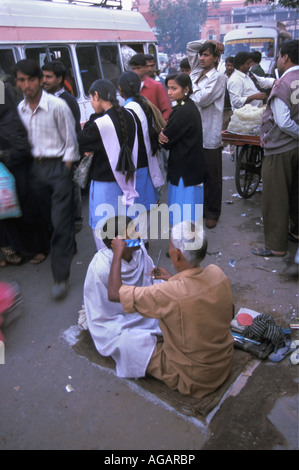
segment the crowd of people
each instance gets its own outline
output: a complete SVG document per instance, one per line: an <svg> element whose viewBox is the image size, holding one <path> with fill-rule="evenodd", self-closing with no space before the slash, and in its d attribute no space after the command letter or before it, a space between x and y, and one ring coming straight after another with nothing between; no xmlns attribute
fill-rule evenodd
<svg viewBox="0 0 299 470"><path fill-rule="evenodd" d="M187 56L180 62L180 70L167 75L165 81L156 72L157 65L153 56L137 53L130 58L130 70L120 74L117 84L105 79L96 80L88 91L94 112L81 130L78 102L64 87L65 69L60 61L48 63L41 68L31 59L19 60L14 69L15 82L25 98L17 105L14 101L13 90L5 85L5 104L0 106L0 159L14 175L22 213L19 219L1 219L0 226L1 268L8 264L20 264L26 255L35 265L50 255L53 280L52 297L59 301L67 295L72 259L76 249L75 235L82 225L81 189L73 180L74 171L84 156L90 157L89 180L89 223L94 235L96 253L89 266L84 285L84 300L88 326L99 353L114 357L118 376L139 377L150 374L183 394L201 397L213 391L225 381L232 365L233 341L230 333L233 305L229 281L217 266L211 265L203 270L200 265L206 254L207 238L202 221L207 229L215 229L221 215L222 195L222 130L226 129L233 111L249 103L260 107L267 103L261 127L261 144L264 150L262 210L266 246L253 250L253 254L263 256L285 256L289 240L298 243L298 160L299 112L295 85L298 77L298 39L281 44L277 62L280 79L263 76L259 56L243 52L227 59L225 74L216 70L223 45L214 41L197 40L187 43ZM176 206L177 211L169 211L170 241L168 254L177 273L173 276L161 267L156 270L147 250L150 239L145 235L140 242L136 225L127 216L127 210L136 204L142 208L149 228L151 208L158 204L161 190L167 180L168 186L168 207ZM125 240L131 237L132 225L138 242L130 247ZM98 209L102 205L112 208L114 217ZM120 104L118 93L125 102Z"/></svg>

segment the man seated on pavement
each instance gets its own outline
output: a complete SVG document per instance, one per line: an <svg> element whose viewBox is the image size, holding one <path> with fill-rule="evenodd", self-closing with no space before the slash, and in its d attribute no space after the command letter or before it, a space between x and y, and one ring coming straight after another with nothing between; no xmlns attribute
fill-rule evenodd
<svg viewBox="0 0 299 470"><path fill-rule="evenodd" d="M174 226L171 231L170 242L170 257L177 274L173 276L164 268L159 267L156 274L152 269L151 274L154 278L168 281L150 286L124 285L121 274L122 258L126 249L124 241L117 237L112 242L113 255L108 286L108 299L113 302L121 302L122 307L127 314L138 312L145 318L158 320L164 337L159 337L147 367L146 372L167 384L170 389L177 390L182 394L200 398L212 392L222 385L230 373L233 355L233 340L230 328L230 323L233 317L233 306L231 289L229 280L219 267L210 265L203 269L200 264L205 257L207 249L207 239L201 223L196 226L191 222L185 221Z"/></svg>
<svg viewBox="0 0 299 470"><path fill-rule="evenodd" d="M129 217L119 216L108 219L102 228L101 235L106 247L98 251L89 265L84 285L84 302L87 324L97 350L102 356L112 356L116 364L116 372L118 377L141 377L145 376L146 369L156 345L158 335L162 334L157 320L143 317L136 312L132 315L125 313L120 303L109 302L107 289L113 254L111 243L115 236L121 236L127 239L131 232L130 239L135 236L132 221ZM134 247L127 247L124 242L124 247L119 262L120 275L123 283L138 286L148 286L154 284L149 273L154 265L152 260L148 255L143 243Z"/></svg>

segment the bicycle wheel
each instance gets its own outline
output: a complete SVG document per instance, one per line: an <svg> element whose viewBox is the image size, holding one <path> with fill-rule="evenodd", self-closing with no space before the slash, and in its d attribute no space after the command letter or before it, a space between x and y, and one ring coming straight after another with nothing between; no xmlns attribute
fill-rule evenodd
<svg viewBox="0 0 299 470"><path fill-rule="evenodd" d="M237 160L235 174L235 182L237 190L240 196L244 198L249 198L253 195L257 188L260 182L261 176L261 151L259 147L255 146L245 145L241 149Z"/></svg>

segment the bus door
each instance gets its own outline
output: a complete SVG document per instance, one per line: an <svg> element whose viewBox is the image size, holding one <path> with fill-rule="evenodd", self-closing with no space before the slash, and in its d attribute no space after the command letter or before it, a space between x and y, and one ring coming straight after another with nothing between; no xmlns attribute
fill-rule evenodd
<svg viewBox="0 0 299 470"><path fill-rule="evenodd" d="M78 86L71 53L69 46L65 45L55 45L51 46L47 45L43 46L42 45L38 46L24 46L25 54L26 58L34 59L39 65L41 67L46 63L52 61L57 60L61 61L64 65L66 69L66 73L65 86L66 90L70 92L73 96L78 97Z"/></svg>

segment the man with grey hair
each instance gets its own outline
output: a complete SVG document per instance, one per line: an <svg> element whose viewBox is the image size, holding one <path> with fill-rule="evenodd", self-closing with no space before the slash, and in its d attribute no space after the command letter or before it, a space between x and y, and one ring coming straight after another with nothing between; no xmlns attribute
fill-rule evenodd
<svg viewBox="0 0 299 470"><path fill-rule="evenodd" d="M230 323L233 317L233 306L230 282L220 268L215 265L210 265L203 269L199 264L204 260L207 249L207 239L201 223L195 226L192 222L184 221L174 226L171 231L169 252L172 263L178 274L172 275L164 268L153 269L149 274L155 278L166 281L146 287L139 287L122 284L120 271L121 259L125 246L124 241L117 237L112 241L113 256L108 283L108 299L113 302L121 302L125 313L139 312L144 317L158 319L163 336L158 336L156 345L147 366L146 373L162 381L173 390L177 390L182 394L201 398L217 389L227 378L231 369L233 353L233 340L230 328Z"/></svg>

